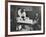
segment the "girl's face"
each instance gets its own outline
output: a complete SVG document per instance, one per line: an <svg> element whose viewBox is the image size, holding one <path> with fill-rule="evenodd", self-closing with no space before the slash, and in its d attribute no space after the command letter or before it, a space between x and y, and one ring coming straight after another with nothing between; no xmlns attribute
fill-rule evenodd
<svg viewBox="0 0 46 37"><path fill-rule="evenodd" d="M36 16L38 16L38 13L36 13Z"/></svg>
<svg viewBox="0 0 46 37"><path fill-rule="evenodd" d="M24 9L23 9L24 11L26 10Z"/></svg>

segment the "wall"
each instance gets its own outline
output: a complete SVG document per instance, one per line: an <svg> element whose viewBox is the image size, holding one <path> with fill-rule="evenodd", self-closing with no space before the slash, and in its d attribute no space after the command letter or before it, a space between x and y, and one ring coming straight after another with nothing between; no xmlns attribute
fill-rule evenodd
<svg viewBox="0 0 46 37"><path fill-rule="evenodd" d="M0 37L5 37L5 0L0 0ZM13 37L46 37L46 30L45 30L45 35L32 35L32 36L13 36ZM45 2L46 3L46 0L23 0L23 1ZM46 27L46 17L45 17L45 27ZM46 16L46 13L45 13L45 16ZM46 4L45 5L46 6ZM45 8L46 9L46 7ZM46 11L45 11L46 12Z"/></svg>

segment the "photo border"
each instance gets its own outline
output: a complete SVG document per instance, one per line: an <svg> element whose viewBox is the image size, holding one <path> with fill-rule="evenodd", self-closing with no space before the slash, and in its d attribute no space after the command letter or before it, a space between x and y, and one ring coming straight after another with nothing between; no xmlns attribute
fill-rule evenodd
<svg viewBox="0 0 46 37"><path fill-rule="evenodd" d="M45 3L43 2L29 2L25 1L27 2L23 1L11 1L5 0L5 37L10 36L19 36L30 35L38 35L45 34ZM8 35L8 2L13 2L17 3L15 2L22 3L27 3L38 4L43 4L43 30L44 28L43 33L39 33L29 34L22 34L12 35Z"/></svg>

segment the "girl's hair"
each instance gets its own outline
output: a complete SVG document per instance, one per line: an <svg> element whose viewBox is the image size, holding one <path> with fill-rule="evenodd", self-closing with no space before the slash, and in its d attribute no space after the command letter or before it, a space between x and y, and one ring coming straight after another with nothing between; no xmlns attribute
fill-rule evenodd
<svg viewBox="0 0 46 37"><path fill-rule="evenodd" d="M22 8L18 8L17 11L20 9Z"/></svg>
<svg viewBox="0 0 46 37"><path fill-rule="evenodd" d="M24 11L24 7L21 11L22 14Z"/></svg>

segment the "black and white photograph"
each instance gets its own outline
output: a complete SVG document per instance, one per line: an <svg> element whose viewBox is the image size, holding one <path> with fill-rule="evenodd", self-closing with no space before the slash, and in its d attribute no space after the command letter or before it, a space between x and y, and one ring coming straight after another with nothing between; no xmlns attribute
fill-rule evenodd
<svg viewBox="0 0 46 37"><path fill-rule="evenodd" d="M36 7L38 6L30 6L32 7L26 6L19 6L11 5L11 18L10 16L11 22L11 31L28 31L37 30L41 30L41 7L40 6Z"/></svg>
<svg viewBox="0 0 46 37"><path fill-rule="evenodd" d="M8 6L8 35L12 35L21 34L28 34L39 33L43 33L43 4L37 4L25 3L10 3L9 1Z"/></svg>

